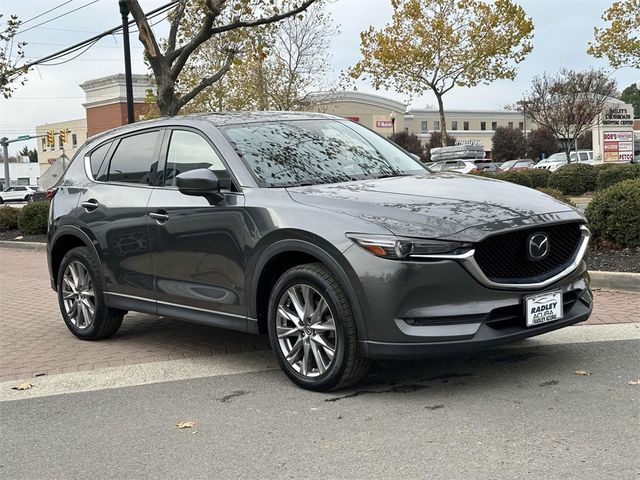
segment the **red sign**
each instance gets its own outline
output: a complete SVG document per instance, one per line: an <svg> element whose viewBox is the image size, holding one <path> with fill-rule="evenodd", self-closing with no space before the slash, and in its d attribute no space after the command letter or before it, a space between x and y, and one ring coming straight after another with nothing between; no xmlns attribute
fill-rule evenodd
<svg viewBox="0 0 640 480"><path fill-rule="evenodd" d="M604 151L607 152L618 152L618 147L619 143L616 141L605 141L604 144Z"/></svg>
<svg viewBox="0 0 640 480"><path fill-rule="evenodd" d="M360 117L358 116L346 116L345 118L354 122L358 122L360 121Z"/></svg>

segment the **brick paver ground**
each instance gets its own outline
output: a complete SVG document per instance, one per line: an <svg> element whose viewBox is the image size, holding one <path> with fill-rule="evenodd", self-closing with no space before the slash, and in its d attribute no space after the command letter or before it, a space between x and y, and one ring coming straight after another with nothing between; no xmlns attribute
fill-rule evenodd
<svg viewBox="0 0 640 480"><path fill-rule="evenodd" d="M49 287L45 252L0 248L0 381L12 380L114 366L260 350L269 348L267 338L135 313L127 315L119 332L112 339L96 342L80 341L70 334L60 316L55 294ZM596 305L588 324L640 322L640 295L599 291L595 293Z"/></svg>

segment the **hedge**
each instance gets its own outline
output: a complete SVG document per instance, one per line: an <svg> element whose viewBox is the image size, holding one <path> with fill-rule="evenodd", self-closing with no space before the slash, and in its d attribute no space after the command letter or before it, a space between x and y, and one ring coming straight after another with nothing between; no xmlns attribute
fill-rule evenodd
<svg viewBox="0 0 640 480"><path fill-rule="evenodd" d="M537 190L548 195L552 197L573 207L576 207L576 205L571 199L571 198L565 195L560 191L556 189L540 187Z"/></svg>
<svg viewBox="0 0 640 480"><path fill-rule="evenodd" d="M533 187L533 183L529 174L525 171L515 171L513 172L506 172L498 174L493 178L495 178L517 184L532 188Z"/></svg>
<svg viewBox="0 0 640 480"><path fill-rule="evenodd" d="M591 165L585 164L573 163L561 167L552 174L549 178L548 187L559 190L566 195L581 195L587 192L595 190L597 181L597 170Z"/></svg>
<svg viewBox="0 0 640 480"><path fill-rule="evenodd" d="M19 209L9 206L0 206L0 232L3 232L16 229L18 225L18 218L20 211Z"/></svg>
<svg viewBox="0 0 640 480"><path fill-rule="evenodd" d="M25 205L21 211L18 220L18 227L23 234L30 235L46 234L49 210L49 201L41 201Z"/></svg>
<svg viewBox="0 0 640 480"><path fill-rule="evenodd" d="M636 178L640 178L640 164L606 164L601 166L600 165L597 181L597 190L602 190L622 181Z"/></svg>
<svg viewBox="0 0 640 480"><path fill-rule="evenodd" d="M534 188L546 188L548 185L549 179L553 173L546 169L530 169L525 172L530 178Z"/></svg>
<svg viewBox="0 0 640 480"><path fill-rule="evenodd" d="M620 182L597 193L587 207L585 214L589 222L594 241L618 248L627 248L640 247L640 178Z"/></svg>

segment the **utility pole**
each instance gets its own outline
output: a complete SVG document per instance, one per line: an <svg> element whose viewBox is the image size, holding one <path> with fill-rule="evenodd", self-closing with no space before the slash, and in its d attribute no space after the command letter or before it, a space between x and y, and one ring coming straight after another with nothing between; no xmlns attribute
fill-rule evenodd
<svg viewBox="0 0 640 480"><path fill-rule="evenodd" d="M3 137L0 141L0 145L3 147L4 165L4 176L5 180L4 189L10 187L10 176L9 165L8 144L9 140L7 137Z"/></svg>
<svg viewBox="0 0 640 480"><path fill-rule="evenodd" d="M134 123L133 87L132 85L131 61L129 35L129 24L128 20L129 10L126 0L119 0L119 7L122 18L123 44L124 48L125 72L126 91L127 101L127 115L128 123Z"/></svg>

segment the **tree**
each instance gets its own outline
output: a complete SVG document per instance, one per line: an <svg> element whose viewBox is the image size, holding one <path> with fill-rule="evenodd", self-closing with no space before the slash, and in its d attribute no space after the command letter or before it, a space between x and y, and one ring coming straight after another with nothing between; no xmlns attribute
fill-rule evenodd
<svg viewBox="0 0 640 480"><path fill-rule="evenodd" d="M521 7L511 0L499 0L489 3L482 0L391 0L393 11L392 21L379 31L372 27L361 33L361 53L363 58L347 72L353 79L370 78L375 88L392 88L409 95L421 95L430 90L436 97L440 114L441 138L446 138L446 122L442 97L456 86L471 87L481 84L487 84L497 79L514 79L516 74L515 65L523 60L532 49L533 23Z"/></svg>
<svg viewBox="0 0 640 480"><path fill-rule="evenodd" d="M634 118L640 118L640 90L635 84L631 84L631 85L625 88L620 95L619 99L624 102L632 105L634 110Z"/></svg>
<svg viewBox="0 0 640 480"><path fill-rule="evenodd" d="M582 150L592 150L593 146L593 142L592 129L588 129L576 139L577 149Z"/></svg>
<svg viewBox="0 0 640 480"><path fill-rule="evenodd" d="M418 155L421 159L425 159L425 148L417 135L402 131L394 134L390 138L390 140L414 155Z"/></svg>
<svg viewBox="0 0 640 480"><path fill-rule="evenodd" d="M27 147L29 146L24 146L22 150L18 153L22 156L28 156L31 163L37 163L38 159L37 150L33 149L32 150Z"/></svg>
<svg viewBox="0 0 640 480"><path fill-rule="evenodd" d="M22 86L27 81L24 76L27 72L27 68L20 68L18 65L24 57L24 52L25 42L18 42L14 44L14 38L21 23L16 15L11 15L7 21L4 30L0 30L0 42L4 42L4 48L0 48L0 91L5 98L9 98L12 94L14 89L11 85L18 80ZM15 46L15 56L13 56L13 49ZM0 13L0 19L4 16Z"/></svg>
<svg viewBox="0 0 640 480"><path fill-rule="evenodd" d="M527 150L527 145L522 131L518 129L506 127L498 127L495 131L492 140L492 147L493 159L500 162L504 162L508 160L523 158Z"/></svg>
<svg viewBox="0 0 640 480"><path fill-rule="evenodd" d="M617 69L625 66L640 68L640 37L638 33L640 29L640 0L620 0L615 2L603 13L602 18L608 25L604 28L594 27L594 33L595 41L589 44L587 52L597 58L606 57L613 68Z"/></svg>
<svg viewBox="0 0 640 480"><path fill-rule="evenodd" d="M329 13L325 11L323 2L311 6L303 16L290 17L274 24L237 33L235 39L236 57L227 74L209 88L202 91L183 111L190 112L233 110L295 110L311 108L314 103L310 93L315 90L328 90L323 83L330 70L328 50L331 38L337 33ZM209 71L214 70L224 62L225 53L220 49L218 39L211 39L203 44L189 59L177 88L179 92L191 90ZM185 21L185 33L199 28L199 19L192 12L190 21Z"/></svg>
<svg viewBox="0 0 640 480"><path fill-rule="evenodd" d="M551 130L558 140L563 142L568 163L570 160L570 152L574 144L574 140L591 127L605 108L608 99L615 94L616 88L615 81L610 79L604 72L596 70L590 70L582 72L564 69L554 76L544 74L533 79L531 89L525 96L525 101L527 114L540 126Z"/></svg>
<svg viewBox="0 0 640 480"><path fill-rule="evenodd" d="M444 141L441 132L432 132L430 136L429 141L425 147L424 161L427 162L431 161L430 149L437 148L445 146L455 146L457 141L456 138L448 134L445 134Z"/></svg>
<svg viewBox="0 0 640 480"><path fill-rule="evenodd" d="M242 37L243 30L272 24L301 13L318 0L237 0L230 2L223 0L179 0L175 9L169 17L169 33L166 41L161 45L157 40L137 0L125 0L139 31L139 38L145 49L145 57L154 75L157 88L157 103L161 114L172 116L176 114L200 93L220 80L229 70L236 59L237 47L233 34ZM216 69L208 72L189 90L181 91L176 88L181 74L191 56L206 42L212 39L218 39L218 48L223 54L224 62ZM198 19L198 27L193 31L185 33L183 18L189 18L189 14L195 14Z"/></svg>
<svg viewBox="0 0 640 480"><path fill-rule="evenodd" d="M553 132L547 128L539 128L531 131L527 136L527 158L538 159L546 158L560 150L560 145Z"/></svg>

